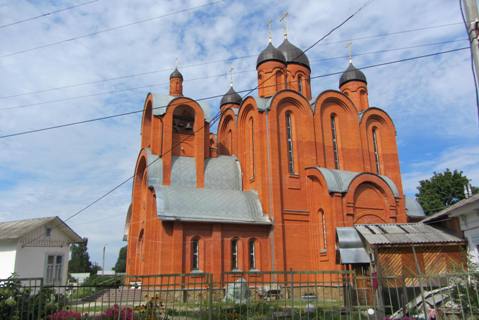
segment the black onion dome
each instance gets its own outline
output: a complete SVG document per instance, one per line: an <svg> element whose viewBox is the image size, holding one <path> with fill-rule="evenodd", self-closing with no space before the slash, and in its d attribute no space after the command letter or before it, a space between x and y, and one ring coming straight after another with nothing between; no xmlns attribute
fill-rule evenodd
<svg viewBox="0 0 479 320"><path fill-rule="evenodd" d="M309 60L305 53L299 48L295 46L288 41L288 39L285 39L281 45L278 48L283 54L285 56L287 64L288 63L294 63L303 65L309 69L310 69L310 65Z"/></svg>
<svg viewBox="0 0 479 320"><path fill-rule="evenodd" d="M182 75L176 67L173 72L170 75L170 79L174 78L178 78L182 80L183 80L183 76Z"/></svg>
<svg viewBox="0 0 479 320"><path fill-rule="evenodd" d="M339 85L340 87L344 84L350 81L361 81L365 83L367 83L366 77L362 71L358 69L350 62L348 67L341 76L340 78Z"/></svg>
<svg viewBox="0 0 479 320"><path fill-rule="evenodd" d="M260 53L257 59L257 67L264 62L271 61L278 61L284 63L286 62L285 56L283 55L281 51L274 47L271 42L270 42L266 48Z"/></svg>
<svg viewBox="0 0 479 320"><path fill-rule="evenodd" d="M220 106L222 106L226 104L233 104L240 105L242 101L242 99L240 95L234 90L232 86L230 88L221 99Z"/></svg>

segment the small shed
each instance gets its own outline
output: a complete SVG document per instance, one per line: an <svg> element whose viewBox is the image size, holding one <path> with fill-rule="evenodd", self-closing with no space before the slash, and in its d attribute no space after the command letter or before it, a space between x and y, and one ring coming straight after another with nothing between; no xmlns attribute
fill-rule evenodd
<svg viewBox="0 0 479 320"><path fill-rule="evenodd" d="M359 234L363 240L367 251L373 255L375 264L379 267L383 276L412 276L421 274L434 275L447 273L463 269L466 261L465 256L465 241L457 236L448 233L444 231L422 223L407 223L405 224L373 224L355 225L355 229Z"/></svg>

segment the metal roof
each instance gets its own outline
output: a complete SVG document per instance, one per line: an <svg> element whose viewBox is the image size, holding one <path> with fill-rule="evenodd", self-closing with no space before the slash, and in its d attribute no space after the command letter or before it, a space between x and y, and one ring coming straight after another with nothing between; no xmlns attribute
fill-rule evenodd
<svg viewBox="0 0 479 320"><path fill-rule="evenodd" d="M170 79L174 78L178 78L182 80L183 80L183 77L181 73L176 67L173 72L170 75Z"/></svg>
<svg viewBox="0 0 479 320"><path fill-rule="evenodd" d="M341 76L339 81L339 85L340 87L344 84L350 81L361 81L365 83L367 83L366 77L362 71L358 69L350 62L347 69L344 72Z"/></svg>
<svg viewBox="0 0 479 320"><path fill-rule="evenodd" d="M153 110L153 115L158 116L165 114L168 106L171 102L173 100L179 98L184 98L191 99L187 97L179 97L154 93L150 93L153 97L152 102L153 100L153 104L152 106ZM207 111L209 110L209 108L208 104L203 101L196 101L194 102L198 103L203 111L206 120L210 122L210 118L206 119L209 115Z"/></svg>
<svg viewBox="0 0 479 320"><path fill-rule="evenodd" d="M290 43L288 39L284 39L283 43L277 49L281 51L285 58L287 63L293 63L300 64L310 69L310 63L308 58L305 53L301 49Z"/></svg>
<svg viewBox="0 0 479 320"><path fill-rule="evenodd" d="M419 217L417 218L425 217L425 214L422 207L421 206L416 200L416 199L409 197L405 197L405 204L407 211L407 215L410 217Z"/></svg>
<svg viewBox="0 0 479 320"><path fill-rule="evenodd" d="M368 263L370 262L370 258L364 247L364 245L357 231L352 227L337 227L336 230L338 247L340 255L340 262L343 264Z"/></svg>
<svg viewBox="0 0 479 320"><path fill-rule="evenodd" d="M274 46L270 41L267 46L259 55L257 59L257 69L260 64L261 64L268 61L278 61L284 63L286 62L286 59L282 52L275 47Z"/></svg>
<svg viewBox="0 0 479 320"><path fill-rule="evenodd" d="M421 244L457 243L463 243L464 240L438 229L422 223L411 223L407 224L371 224L355 225L355 228L368 244L373 245Z"/></svg>
<svg viewBox="0 0 479 320"><path fill-rule="evenodd" d="M315 168L321 172L327 183L329 192L335 192L344 193L348 191L350 185L354 178L362 174L370 174L375 175L381 178L390 188L395 197L400 197L399 192L395 184L389 177L381 175L377 175L373 173L369 172L356 172L341 170L331 169L317 166L313 168Z"/></svg>
<svg viewBox="0 0 479 320"><path fill-rule="evenodd" d="M173 157L171 179L171 184L165 187L162 183L162 159L155 156L147 148L148 158L148 184L156 190L157 213L161 220L167 220L234 223L272 224L270 220L263 214L261 204L256 191L243 192L241 184L241 171L236 158L232 156L221 156L205 160L205 188L196 188L196 166L195 159L190 157Z"/></svg>
<svg viewBox="0 0 479 320"><path fill-rule="evenodd" d="M42 226L47 225L56 225L60 229L74 242L81 242L82 238L75 232L62 220L56 216L51 217L47 217L18 220L12 221L0 222L0 240L5 240L9 239L12 240L20 238Z"/></svg>
<svg viewBox="0 0 479 320"><path fill-rule="evenodd" d="M222 106L226 104L233 104L240 105L242 101L242 98L234 89L231 85L229 89L222 98L220 102L220 106Z"/></svg>

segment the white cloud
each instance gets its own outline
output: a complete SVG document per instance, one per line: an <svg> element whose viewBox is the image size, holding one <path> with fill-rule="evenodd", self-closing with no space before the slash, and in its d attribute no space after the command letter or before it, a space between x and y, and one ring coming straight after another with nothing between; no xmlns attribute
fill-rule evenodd
<svg viewBox="0 0 479 320"><path fill-rule="evenodd" d="M226 1L200 10L188 12L43 49L0 59L0 97L55 87L168 68L174 65L177 57L182 65L260 53L266 45L268 19L273 19L274 42L277 46L282 38L282 28L277 19L286 8L290 13L289 36L292 42L305 49L361 5L356 1L296 1L280 2L265 0L260 2ZM98 197L132 174L139 149L140 116L138 115L35 134L0 140L0 219L9 219L51 215L67 217ZM431 176L427 171L441 163L462 169L477 182L477 164L469 150L477 147L478 129L467 52L372 69L364 70L368 79L371 104L382 107L391 114L396 124L406 188L410 192L418 179ZM102 1L57 15L6 28L0 30L1 55L202 4L200 0L166 2L143 0L110 2ZM457 3L445 0L418 2L414 0L392 0L374 2L326 40L308 52L310 60L347 54L344 44L330 42L369 35L460 21ZM0 135L127 111L141 109L148 89L140 89L12 110L0 110ZM122 235L125 213L130 200L131 186L125 185L114 193L72 220L70 225L83 236L89 237L92 257L99 262L103 245L108 242L108 267L114 263ZM186 95L197 98L220 94L227 90L229 81L224 76L192 81L188 79L221 74L234 65L236 71L252 71L235 75L235 87L239 90L255 86L255 57L182 69ZM168 81L169 70L147 75L0 100L0 108L34 103L126 88L161 84ZM353 42L353 50L357 53L466 37L461 25ZM31 16L73 3L15 1L0 3L0 15L5 23ZM359 66L397 59L455 47L458 43L446 45L362 56L353 60ZM346 68L346 58L313 63L313 76ZM313 89L315 96L325 89L337 88L337 76L314 80ZM411 155L410 146L415 144L418 137L427 142L421 151L424 155ZM218 99L208 101L211 115L218 110ZM420 163L433 160L431 167L410 167L410 163ZM154 86L151 90L166 93L167 86ZM457 152L452 161L444 150Z"/></svg>

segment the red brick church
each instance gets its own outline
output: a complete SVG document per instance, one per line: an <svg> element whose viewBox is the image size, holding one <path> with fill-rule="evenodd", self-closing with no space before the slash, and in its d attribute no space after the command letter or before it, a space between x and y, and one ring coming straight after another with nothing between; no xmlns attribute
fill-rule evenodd
<svg viewBox="0 0 479 320"><path fill-rule="evenodd" d="M414 201L406 201L402 187L395 129L392 119L384 110L369 105L367 79L351 62L339 80L339 90L326 90L313 98L310 77L310 63L304 52L286 39L277 48L270 42L257 58L258 95L241 98L231 86L218 106L221 113L216 133L211 133L202 103L184 95L182 74L176 69L170 76L169 95L147 94L142 120L141 146L135 170L131 205L128 214L125 235L128 242L127 273L139 275L170 273L210 272L216 274L227 271L274 270L332 270L342 268L337 256L336 228L364 224L404 223L417 218Z"/></svg>

